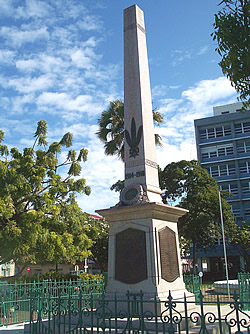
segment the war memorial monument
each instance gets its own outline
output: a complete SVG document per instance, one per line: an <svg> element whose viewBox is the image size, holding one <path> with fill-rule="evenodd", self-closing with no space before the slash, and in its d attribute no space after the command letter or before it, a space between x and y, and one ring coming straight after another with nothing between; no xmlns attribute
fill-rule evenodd
<svg viewBox="0 0 250 334"><path fill-rule="evenodd" d="M124 10L124 100L125 146L125 186L120 195L120 200L118 204L108 209L98 210L96 212L106 218L110 226L109 241L108 283L106 295L112 298L115 293L118 298L126 295L127 291L131 293L143 293L146 299L155 296L160 300L166 300L170 290L173 299L183 299L184 291L188 297L192 295L185 290L182 273L177 225L177 220L185 214L187 210L170 206L162 203L159 183L155 144L151 94L146 41L144 18L143 12L136 4Z"/></svg>

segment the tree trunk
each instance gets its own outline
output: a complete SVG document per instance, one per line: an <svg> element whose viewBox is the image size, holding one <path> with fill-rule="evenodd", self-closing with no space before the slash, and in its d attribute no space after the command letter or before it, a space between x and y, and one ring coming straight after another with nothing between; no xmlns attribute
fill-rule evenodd
<svg viewBox="0 0 250 334"><path fill-rule="evenodd" d="M243 255L245 262L245 271L248 272L250 271L250 266L249 259L248 250L242 247L243 251Z"/></svg>

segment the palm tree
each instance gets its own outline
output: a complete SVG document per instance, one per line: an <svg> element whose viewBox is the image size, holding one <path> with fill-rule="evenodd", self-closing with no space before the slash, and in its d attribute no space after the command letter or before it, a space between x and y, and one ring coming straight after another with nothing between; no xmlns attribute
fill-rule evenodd
<svg viewBox="0 0 250 334"><path fill-rule="evenodd" d="M120 159L124 161L124 103L119 100L110 102L109 108L102 112L101 116L98 120L98 124L99 128L96 133L98 137L104 144L105 154L110 155L117 155ZM163 118L160 112L159 112L154 109L153 114L154 123L158 125L163 122ZM161 137L157 134L155 134L155 144L161 146Z"/></svg>

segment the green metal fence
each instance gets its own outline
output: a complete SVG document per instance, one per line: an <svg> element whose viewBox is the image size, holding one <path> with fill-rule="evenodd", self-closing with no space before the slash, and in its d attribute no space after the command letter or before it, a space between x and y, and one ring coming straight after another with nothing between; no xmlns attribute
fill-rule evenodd
<svg viewBox="0 0 250 334"><path fill-rule="evenodd" d="M0 283L0 327L12 324L31 321L32 327L40 326L44 327L43 321L47 320L47 324L55 326L52 322L58 320L58 317L65 322L65 326L72 326L72 322L69 318L74 319L74 324L76 321L76 315L83 313L84 317L96 317L95 311L100 308L100 298L105 290L105 283L103 280L87 281L78 280L47 281L28 283L8 283L6 282ZM221 304L229 301L227 295L217 294L213 286L209 285L200 284L200 280L198 275L183 275L187 290L192 292L195 296L196 307L202 307L202 305L215 305L219 308ZM242 311L249 311L250 306L249 273L247 274L239 274L238 278L239 282L239 293L231 294L230 301L234 308L231 313L239 312L242 316ZM104 305L112 305L111 310L112 316L118 312L121 317L123 313L123 310L114 309L116 304L123 305L126 310L127 306L133 314L141 314L140 307L144 307L143 304L152 304L152 302L141 300L143 294L133 294L129 293L128 300L123 301L111 300L105 299ZM190 301L184 302L183 298L182 304L182 308L188 308ZM162 308L157 301L152 307L157 309ZM169 301L166 301L166 308L170 311ZM159 323L162 319L156 317L155 322ZM194 322L189 314L189 322ZM199 319L202 319L202 315L197 315ZM183 320L181 324L177 325L183 327ZM180 302L177 302L177 306L180 306ZM248 324L243 322L242 325ZM217 314L217 318L221 317ZM55 333L50 331L47 333ZM97 323L92 323L93 326Z"/></svg>
<svg viewBox="0 0 250 334"><path fill-rule="evenodd" d="M242 310L243 305L238 299L236 293L229 309L224 307L217 296L217 303L203 302L204 296L200 293L198 306L194 301L188 300L185 295L177 300L173 300L171 293L164 301L160 301L157 297L149 299L144 298L143 292L137 294L128 292L125 296L115 295L109 298L103 294L97 301L91 293L88 302L81 294L78 296L73 296L69 295L68 298L59 297L41 298L37 299L30 295L31 301L31 313L30 324L25 326L25 334L63 334L70 333L74 334L111 333L145 334L152 333L207 333L214 332L222 334L231 333L243 334L244 333L250 333L250 316Z"/></svg>
<svg viewBox="0 0 250 334"><path fill-rule="evenodd" d="M0 326L4 326L16 323L26 322L30 320L30 316L31 308L30 304L32 295L32 301L37 300L45 300L55 298L60 298L60 300L66 299L70 296L78 297L81 293L82 298L89 299L91 294L96 300L104 291L104 280L88 280L84 281L80 279L75 280L55 281L44 280L43 282L23 283L9 283L5 282L0 285Z"/></svg>
<svg viewBox="0 0 250 334"><path fill-rule="evenodd" d="M198 303L199 302L199 298L198 297L200 293L201 290L200 279L199 275L189 274L184 274L183 277L186 289L190 292L194 293L195 297L195 301Z"/></svg>
<svg viewBox="0 0 250 334"><path fill-rule="evenodd" d="M250 311L250 273L238 273L238 277L239 291L240 300L244 302L244 310Z"/></svg>
<svg viewBox="0 0 250 334"><path fill-rule="evenodd" d="M228 291L225 283L220 290L220 288L216 288L213 283L209 284L201 284L199 275L192 274L184 274L183 276L185 284L187 290L195 294L195 297L197 304L199 301L198 297L201 290L204 297L204 301L216 302L218 294L221 302L227 303L234 300L233 299L235 291L239 297L240 301L244 303L244 310L250 310L250 273L238 273L238 281L234 283L230 282L229 288L230 295L228 297Z"/></svg>

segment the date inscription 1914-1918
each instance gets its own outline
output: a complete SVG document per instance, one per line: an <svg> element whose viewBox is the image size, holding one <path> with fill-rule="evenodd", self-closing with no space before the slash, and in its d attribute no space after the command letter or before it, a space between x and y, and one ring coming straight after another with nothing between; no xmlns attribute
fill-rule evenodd
<svg viewBox="0 0 250 334"><path fill-rule="evenodd" d="M145 170L141 170L143 171L140 171L128 173L125 175L125 179L130 179L132 178L145 176Z"/></svg>

